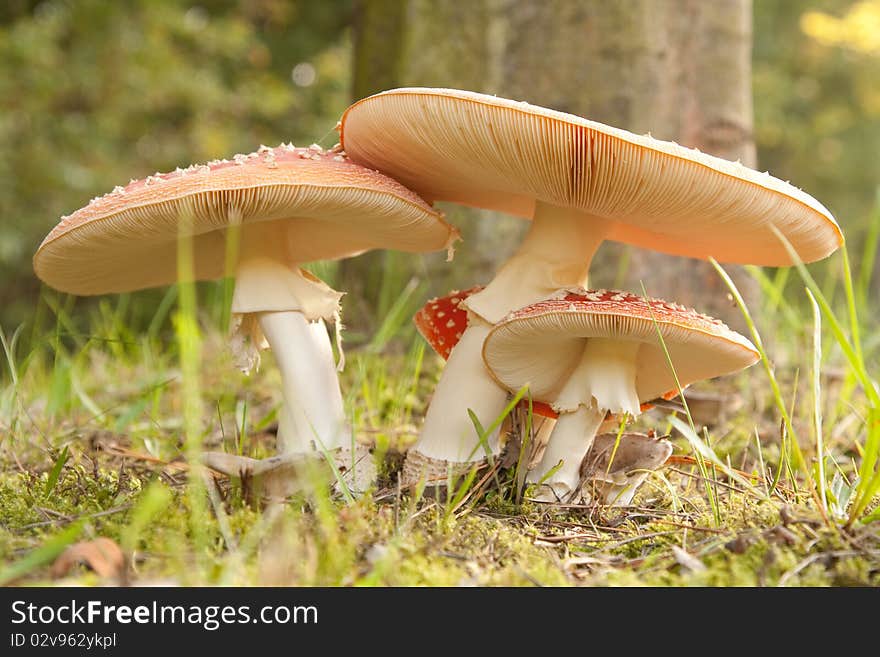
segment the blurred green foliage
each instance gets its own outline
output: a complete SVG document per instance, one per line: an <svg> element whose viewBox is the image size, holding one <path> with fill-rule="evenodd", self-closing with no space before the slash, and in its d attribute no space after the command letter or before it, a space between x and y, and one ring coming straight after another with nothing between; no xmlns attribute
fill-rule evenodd
<svg viewBox="0 0 880 657"><path fill-rule="evenodd" d="M880 51L867 51L858 47L864 32L874 32L863 9L873 7L880 17L880 0L757 0L754 4L754 49L753 82L755 113L755 131L760 167L791 181L819 199L831 210L845 229L850 246L858 242L866 227L875 189L880 182ZM820 25L838 26L834 41L813 27L820 16Z"/></svg>
<svg viewBox="0 0 880 657"><path fill-rule="evenodd" d="M3 0L0 4L0 278L0 317L12 326L32 314L38 283L31 273L30 258L42 238L59 219L118 184L159 171L255 149L261 143L273 145L282 142L335 144L334 124L349 100L347 27L350 11L349 0L207 0L197 3L181 0Z"/></svg>
<svg viewBox="0 0 880 657"><path fill-rule="evenodd" d="M60 217L87 203L89 199L133 178L282 141L333 145L335 121L350 100L352 0L1 0L0 5L0 278L0 320L10 328L31 318L39 284L31 273L30 258L38 243ZM837 215L852 241L864 223L880 176L876 156L880 142L880 51L862 45L865 19L880 0L758 0L754 3L755 31L754 85L757 139L761 166L814 194Z"/></svg>

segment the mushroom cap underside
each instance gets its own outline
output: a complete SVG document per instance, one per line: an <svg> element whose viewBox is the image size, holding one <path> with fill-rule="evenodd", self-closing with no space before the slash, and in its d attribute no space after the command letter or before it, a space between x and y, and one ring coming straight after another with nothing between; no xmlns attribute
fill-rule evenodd
<svg viewBox="0 0 880 657"><path fill-rule="evenodd" d="M793 264L790 255L773 230L778 230L792 245L803 262L825 258L843 243L842 232L829 211L813 197L774 176L699 151L538 106L482 94L451 89L405 88L382 92L349 106L341 121L341 142L352 160L387 173L431 201L444 200L531 218L537 202L577 209L586 215L615 221L608 239L672 254L728 262L775 266Z"/></svg>
<svg viewBox="0 0 880 657"><path fill-rule="evenodd" d="M575 290L515 311L494 327L484 342L483 357L490 374L505 388L515 391L527 384L534 399L552 403L579 362L587 339L600 338L635 342L637 347L635 386L640 403L655 398L677 388L676 377L682 388L694 382L738 371L758 362L759 354L751 342L719 321L679 305L656 299L648 299L625 292L601 290ZM668 365L664 345L675 372Z"/></svg>
<svg viewBox="0 0 880 657"><path fill-rule="evenodd" d="M478 285L465 290L454 290L445 296L432 298L415 314L413 320L419 332L437 354L446 360L468 326L468 312L462 301L482 290L483 286ZM557 418L559 414L547 403L533 399L532 404L533 414L549 418ZM670 400L679 395L678 388L672 388L657 397ZM643 412L653 408L653 403L642 402L641 408ZM524 409L528 409L528 399L520 400L519 406Z"/></svg>
<svg viewBox="0 0 880 657"><path fill-rule="evenodd" d="M283 145L227 160L220 160L138 180L98 198L61 221L44 240L34 256L34 270L42 280L61 291L86 295L128 291L168 284L178 280L178 247L183 237L191 238L192 267L198 280L211 280L234 274L229 268L230 251L264 252L291 264L347 257L378 247L414 252L444 250L459 236L455 228L416 194L386 176L353 163L343 154L314 147L306 149Z"/></svg>

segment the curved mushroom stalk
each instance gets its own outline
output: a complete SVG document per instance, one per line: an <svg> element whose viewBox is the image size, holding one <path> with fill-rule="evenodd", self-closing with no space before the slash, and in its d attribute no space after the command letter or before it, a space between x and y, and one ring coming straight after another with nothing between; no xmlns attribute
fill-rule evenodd
<svg viewBox="0 0 880 657"><path fill-rule="evenodd" d="M352 493L361 494L373 484L376 476L375 463L367 447L355 442L345 415L344 406L329 337L323 320L319 319L309 323L300 312L260 313L259 322L267 341L272 349L282 377L282 393L284 401L279 422L277 448L280 455L294 455L313 453L330 456L342 482Z"/></svg>
<svg viewBox="0 0 880 657"><path fill-rule="evenodd" d="M553 406L560 413L541 463L528 475L527 482L543 482L536 498L542 501L567 501L578 493L581 476L581 465L590 449L594 438L608 412L617 413L626 412L633 416L641 413L636 386L636 360L639 344L633 341L592 338L585 341L581 359L563 386ZM561 460L562 465L553 470Z"/></svg>
<svg viewBox="0 0 880 657"><path fill-rule="evenodd" d="M345 484L356 492L364 492L375 478L375 467L369 454L354 445L347 421L331 344L323 319L338 317L339 294L311 275L266 257L244 258L239 266L232 306L233 312L249 316L242 326L254 347L268 346L272 351L281 374L283 403L279 413L277 444L278 457L255 462L237 457L219 459L213 454L206 455L207 463L224 463L223 473L242 471L266 482L263 488L275 496L290 494L299 488L297 469L290 466L309 456L321 461L325 454L332 459ZM256 360L245 357L247 363Z"/></svg>
<svg viewBox="0 0 880 657"><path fill-rule="evenodd" d="M559 417L543 457L528 480L547 484L540 497L546 501L566 500L579 494L580 466L606 413L637 416L645 405L639 402L669 397L671 389L679 390L695 381L734 372L754 364L760 358L756 348L744 337L717 320L670 302L640 297L626 292L602 290L571 290L563 297L552 298L515 311L491 329L484 343L483 358L492 376L510 391L528 383L535 398L551 402ZM626 492L612 486L637 485L643 480L623 472L604 495L606 499ZM620 498L628 502L632 496Z"/></svg>
<svg viewBox="0 0 880 657"><path fill-rule="evenodd" d="M281 374L283 403L279 419L277 446L279 454L331 451L350 445L351 439L344 412L344 407L330 341L324 323L320 318L310 323L300 311L260 312L259 324L272 351Z"/></svg>
<svg viewBox="0 0 880 657"><path fill-rule="evenodd" d="M587 287L589 269L593 258L601 243L609 236L613 224L607 220L572 209L537 201L529 230L517 250L499 269L491 282L464 301L466 307L494 325L511 311L551 297L561 289L576 287Z"/></svg>
<svg viewBox="0 0 880 657"><path fill-rule="evenodd" d="M433 463L445 474L447 465L461 465L465 470L474 462L487 458L485 446L481 445L476 429L467 411L472 410L484 427L488 427L503 411L508 393L491 378L480 357L483 342L491 327L479 320L466 331L451 352L445 369L451 368L458 376L444 375L438 384L424 422L419 440L408 452L423 465ZM487 439L489 449L494 456L499 453L498 434L496 430ZM404 485L416 483L420 472L411 472L411 467L404 471Z"/></svg>
<svg viewBox="0 0 880 657"><path fill-rule="evenodd" d="M592 407L579 406L575 411L561 414L554 427L541 461L528 473L526 482L539 484L531 499L544 502L568 502L577 491L581 480L581 464L592 443L597 431L605 418L605 412Z"/></svg>

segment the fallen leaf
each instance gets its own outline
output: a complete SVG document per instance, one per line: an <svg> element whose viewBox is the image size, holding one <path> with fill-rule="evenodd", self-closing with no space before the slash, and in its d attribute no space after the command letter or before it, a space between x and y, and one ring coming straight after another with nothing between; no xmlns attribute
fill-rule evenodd
<svg viewBox="0 0 880 657"><path fill-rule="evenodd" d="M125 557L121 549L114 540L104 537L100 537L90 541L82 541L68 547L55 561L51 567L50 572L51 576L56 579L64 576L70 572L72 568L82 562L103 578L119 577L123 575L125 567Z"/></svg>

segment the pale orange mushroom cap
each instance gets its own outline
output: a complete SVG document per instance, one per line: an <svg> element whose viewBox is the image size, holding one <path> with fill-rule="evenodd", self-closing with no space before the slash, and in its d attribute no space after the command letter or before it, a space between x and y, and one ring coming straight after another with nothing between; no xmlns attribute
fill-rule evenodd
<svg viewBox="0 0 880 657"><path fill-rule="evenodd" d="M240 224L244 239L254 235L278 256L293 264L352 256L370 249L388 248L417 253L449 248L458 235L457 230L415 193L389 177L351 162L343 153L314 146L305 149L286 144L275 148L261 147L258 152L156 175L119 187L66 217L48 234L34 256L34 268L39 278L61 291L84 295L129 291L168 284L177 281L177 241L183 235L192 235L196 279L209 280L233 274L225 270L227 229Z"/></svg>
<svg viewBox="0 0 880 657"><path fill-rule="evenodd" d="M515 311L494 327L483 343L483 358L490 373L505 389L516 390L528 383L533 398L551 402L570 375L582 352L587 338L604 338L638 343L635 389L641 402L659 397L677 388L676 380L667 363L665 346L681 386L745 369L759 360L759 353L749 340L717 320L680 305L657 299L649 299L626 292L582 289L563 292L556 298L537 303Z"/></svg>
<svg viewBox="0 0 880 657"><path fill-rule="evenodd" d="M736 263L776 266L792 264L790 256L772 228L787 238L805 263L826 257L843 244L843 234L831 214L818 200L788 183L745 166L672 143L637 134L550 109L478 93L450 89L404 88L383 92L357 102L347 109L340 123L341 143L352 160L394 177L430 201L445 200L532 218L536 201L572 209L616 222L607 238L671 254Z"/></svg>

